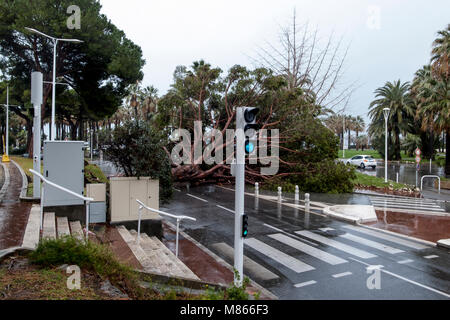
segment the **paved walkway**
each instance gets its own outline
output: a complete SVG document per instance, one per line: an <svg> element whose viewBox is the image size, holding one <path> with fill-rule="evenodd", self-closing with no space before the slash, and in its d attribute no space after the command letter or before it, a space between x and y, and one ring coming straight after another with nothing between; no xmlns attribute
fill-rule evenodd
<svg viewBox="0 0 450 320"><path fill-rule="evenodd" d="M13 163L5 163L4 166L9 174L9 183L2 198L0 205L0 250L21 245L32 203L20 202L19 197L22 185L22 177L20 172ZM1 168L4 177L8 175ZM7 179L1 179L6 182Z"/></svg>

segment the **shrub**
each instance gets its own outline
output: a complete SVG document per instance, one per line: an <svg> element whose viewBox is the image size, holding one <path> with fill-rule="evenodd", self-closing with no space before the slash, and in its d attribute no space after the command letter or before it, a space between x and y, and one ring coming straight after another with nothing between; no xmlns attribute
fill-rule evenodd
<svg viewBox="0 0 450 320"><path fill-rule="evenodd" d="M319 193L349 193L353 192L353 184L352 180L356 178L355 169L351 166L340 163L335 163L332 159L310 164L306 166L297 166L296 170L297 174L281 178L276 178L264 183L263 184L263 188L276 191L278 186L282 186L283 190L290 192L295 192L295 185L299 185L299 191Z"/></svg>
<svg viewBox="0 0 450 320"><path fill-rule="evenodd" d="M166 139L161 132L152 127L152 125L144 121L138 120L130 120L125 122L122 126L117 126L114 130L102 132L100 136L101 143L104 144L105 154L117 167L122 169L126 176L147 177L154 179L159 179L160 185L160 198L164 201L170 199L172 195L172 177L170 160L164 149L167 144Z"/></svg>
<svg viewBox="0 0 450 320"><path fill-rule="evenodd" d="M93 271L103 277L106 277L115 282L125 280L134 279L134 274L132 269L120 263L106 245L98 244L91 241L84 242L72 237L65 237L57 239L45 239L40 242L36 250L30 253L30 261L35 264L44 267L55 267L63 264L76 265L81 268Z"/></svg>

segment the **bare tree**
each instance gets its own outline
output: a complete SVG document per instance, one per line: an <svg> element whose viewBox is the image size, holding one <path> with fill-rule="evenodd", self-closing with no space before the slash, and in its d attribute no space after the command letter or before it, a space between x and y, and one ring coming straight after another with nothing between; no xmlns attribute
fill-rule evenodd
<svg viewBox="0 0 450 320"><path fill-rule="evenodd" d="M309 22L299 26L295 9L291 21L286 27L280 27L278 42L272 43L266 41L265 46L259 46L256 50L256 57L250 57L257 66L263 66L272 70L277 74L285 77L288 83L288 89L300 88L313 97L315 104L327 109L332 110L336 107L346 103L355 88L355 82L348 85L343 84L344 67L349 47L344 45L343 38L336 39L335 34L331 33L325 40L321 41L318 28L310 28Z"/></svg>

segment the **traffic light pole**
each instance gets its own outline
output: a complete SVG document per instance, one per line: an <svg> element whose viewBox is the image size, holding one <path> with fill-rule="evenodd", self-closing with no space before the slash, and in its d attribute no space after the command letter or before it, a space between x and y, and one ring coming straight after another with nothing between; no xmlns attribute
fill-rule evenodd
<svg viewBox="0 0 450 320"><path fill-rule="evenodd" d="M41 108L43 96L43 77L42 73L38 72L33 72L32 75L31 92L32 90L31 101L34 107L33 130L33 169L37 172L41 172ZM41 197L41 187L40 189L41 182L39 176L33 175L33 198L38 199Z"/></svg>
<svg viewBox="0 0 450 320"><path fill-rule="evenodd" d="M245 124L244 115L244 108L237 108L236 119L236 153L235 176L235 213L234 248L234 267L235 269L234 282L236 286L241 286L243 281L243 260L244 240L242 236L242 224L244 212L245 165L245 137L244 128Z"/></svg>

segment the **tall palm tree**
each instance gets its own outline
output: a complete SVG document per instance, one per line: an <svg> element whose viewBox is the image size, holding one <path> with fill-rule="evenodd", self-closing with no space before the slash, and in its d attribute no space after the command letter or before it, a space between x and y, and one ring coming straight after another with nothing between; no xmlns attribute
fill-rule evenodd
<svg viewBox="0 0 450 320"><path fill-rule="evenodd" d="M438 32L438 38L435 39L432 45L433 46L431 54L432 54L431 60L434 74L444 78L448 81L450 74L449 70L450 48L450 23L446 29Z"/></svg>
<svg viewBox="0 0 450 320"><path fill-rule="evenodd" d="M421 102L418 108L417 114L420 119L422 119L422 129L430 129L439 132L445 132L447 144L446 149L446 162L445 171L446 175L450 175L450 148L448 144L450 141L450 87L448 82L443 78L435 77L431 77L425 82L422 85L419 89L418 96Z"/></svg>
<svg viewBox="0 0 450 320"><path fill-rule="evenodd" d="M388 82L382 87L375 90L375 95L376 99L372 101L369 107L369 115L372 121L370 130L372 134L379 135L384 134L384 124L385 126L383 108L389 108L390 112L388 120L388 130L389 136L392 136L393 142L393 150L391 160L401 160L401 149L400 134L409 131L410 124L406 119L414 115L414 110L412 100L410 94L409 95L410 86L409 82L403 83L399 80L392 83Z"/></svg>

